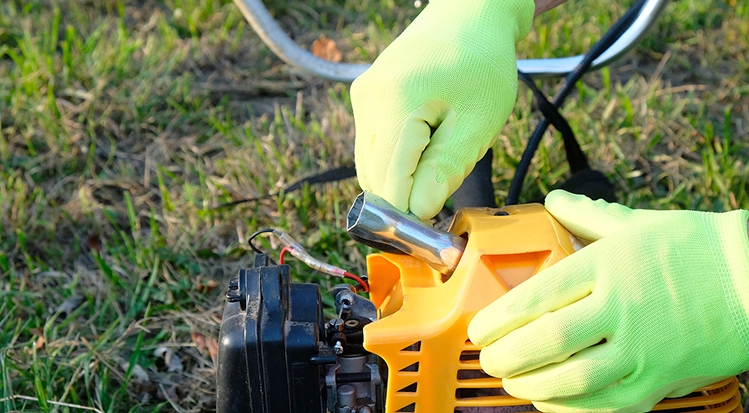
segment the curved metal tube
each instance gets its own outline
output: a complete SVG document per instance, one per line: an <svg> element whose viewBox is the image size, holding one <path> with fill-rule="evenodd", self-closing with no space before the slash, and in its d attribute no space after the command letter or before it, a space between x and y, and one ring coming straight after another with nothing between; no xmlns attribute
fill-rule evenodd
<svg viewBox="0 0 749 413"><path fill-rule="evenodd" d="M308 51L302 48L291 39L270 14L261 0L234 0L235 5L239 8L245 18L266 45L280 58L287 63L313 75L327 79L341 82L350 83L370 66L369 64L334 63L317 57Z"/></svg>
<svg viewBox="0 0 749 413"><path fill-rule="evenodd" d="M653 26L669 1L665 0L648 0L632 24L612 46L603 53L594 61L589 70L592 71L608 65L617 60L642 40L649 28ZM583 60L583 54L571 57L542 59L526 59L518 61L518 69L536 78L551 77L561 77L572 71Z"/></svg>
<svg viewBox="0 0 749 413"><path fill-rule="evenodd" d="M287 63L313 75L330 80L350 83L371 65L367 64L335 63L317 57L294 42L285 32L270 14L261 0L233 0L251 26L269 48L280 58ZM594 61L591 70L606 66L619 58L640 41L647 31L655 23L669 0L648 0L632 25L610 48ZM582 59L582 54L573 57L541 59L525 59L517 61L518 69L536 78L564 76L575 68Z"/></svg>

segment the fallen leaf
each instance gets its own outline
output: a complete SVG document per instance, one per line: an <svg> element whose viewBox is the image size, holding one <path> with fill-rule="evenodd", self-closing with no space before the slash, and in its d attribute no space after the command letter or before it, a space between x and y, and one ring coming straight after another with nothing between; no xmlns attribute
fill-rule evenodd
<svg viewBox="0 0 749 413"><path fill-rule="evenodd" d="M212 291L220 285L214 280L208 280L208 282L204 284L199 284L197 287L198 292L203 293L208 293Z"/></svg>
<svg viewBox="0 0 749 413"><path fill-rule="evenodd" d="M97 252L101 251L103 247L99 236L95 234L88 236L87 242L89 247L93 250Z"/></svg>
<svg viewBox="0 0 749 413"><path fill-rule="evenodd" d="M217 361L218 353L218 344L217 339L212 337L208 340L207 344L208 348L208 352L214 365L216 365Z"/></svg>
<svg viewBox="0 0 749 413"><path fill-rule="evenodd" d="M207 338L200 333L192 331L191 334L192 340L198 350L202 354L208 354L214 364L216 363L218 354L218 343L217 339L213 337Z"/></svg>
<svg viewBox="0 0 749 413"><path fill-rule="evenodd" d="M40 336L38 340L37 339L34 345L35 345L36 350L40 350L41 349L45 346L46 342L46 340L44 336Z"/></svg>
<svg viewBox="0 0 749 413"><path fill-rule="evenodd" d="M196 347L201 353L205 353L208 347L206 341L205 336L197 332L193 331L191 333L191 337L193 342L196 346Z"/></svg>
<svg viewBox="0 0 749 413"><path fill-rule="evenodd" d="M316 56L326 60L338 63L342 60L342 53L338 49L336 44L334 40L330 39L325 36L321 34L319 38L312 43L312 53Z"/></svg>

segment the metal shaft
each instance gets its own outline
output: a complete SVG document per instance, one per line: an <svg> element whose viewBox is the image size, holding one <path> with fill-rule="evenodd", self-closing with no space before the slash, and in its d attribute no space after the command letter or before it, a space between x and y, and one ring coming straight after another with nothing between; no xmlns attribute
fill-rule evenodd
<svg viewBox="0 0 749 413"><path fill-rule="evenodd" d="M268 47L280 58L286 62L316 76L331 80L349 83L369 68L370 64L334 63L320 58L296 44L281 27L267 9L261 0L233 0L254 30ZM663 9L671 2L667 0L648 0L632 25L609 49L593 62L590 71L607 65L618 59L639 42L650 27L654 25ZM517 62L518 69L535 78L564 76L575 68L583 59L583 54L571 57L521 60Z"/></svg>

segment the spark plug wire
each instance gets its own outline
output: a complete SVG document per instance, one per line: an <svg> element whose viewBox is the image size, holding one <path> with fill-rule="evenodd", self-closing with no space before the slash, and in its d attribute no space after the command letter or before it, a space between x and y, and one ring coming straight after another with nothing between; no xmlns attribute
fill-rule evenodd
<svg viewBox="0 0 749 413"><path fill-rule="evenodd" d="M273 234L286 246L282 249L280 261L282 263L285 252L289 252L293 256L303 262L310 267L318 271L331 275L339 277L352 279L358 282L366 293L369 291L369 286L363 279L341 268L322 261L310 255L299 243L286 233L277 229L273 229Z"/></svg>
<svg viewBox="0 0 749 413"><path fill-rule="evenodd" d="M351 279L359 283L364 292L369 292L369 287L366 281L360 277L339 267L329 264L318 259L309 254L296 240L286 233L278 229L267 228L255 232L249 239L250 246L256 253L263 253L253 244L252 240L261 234L266 233L273 233L284 246L280 253L279 260L279 264L284 264L285 255L287 252L307 265L312 268L323 273L334 276Z"/></svg>

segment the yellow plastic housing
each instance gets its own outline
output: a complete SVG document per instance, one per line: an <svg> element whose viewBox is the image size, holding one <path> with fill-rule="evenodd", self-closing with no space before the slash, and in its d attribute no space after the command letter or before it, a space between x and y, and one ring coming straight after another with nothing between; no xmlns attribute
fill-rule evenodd
<svg viewBox="0 0 749 413"><path fill-rule="evenodd" d="M581 246L539 203L496 209L463 209L455 216L450 232L468 238L466 250L453 274L448 279L421 261L410 256L381 253L369 255L367 261L370 286L370 297L378 309L378 319L364 328L364 345L367 350L381 357L387 364L386 385L386 413L409 412L420 413L493 412L492 407L506 407L503 412L534 411L530 402L510 397L502 388L501 379L490 377L481 370L478 359L479 349L468 340L466 331L471 318L480 310L513 287L572 253ZM734 378L701 389L685 397L665 400L657 405L654 410L688 412L709 409L719 412L741 412L738 381Z"/></svg>

